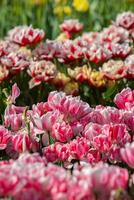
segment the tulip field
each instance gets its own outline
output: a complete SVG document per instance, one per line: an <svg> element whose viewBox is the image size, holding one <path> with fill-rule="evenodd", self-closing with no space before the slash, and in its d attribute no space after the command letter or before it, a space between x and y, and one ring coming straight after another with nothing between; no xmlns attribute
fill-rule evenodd
<svg viewBox="0 0 134 200"><path fill-rule="evenodd" d="M91 29L87 29L87 25L77 17L63 19L63 15L68 15L73 11L85 13L90 8L90 4L88 0L83 0L83 4L80 4L78 0L73 0L73 5L69 4L65 0L60 9L60 1L57 0L54 9L54 13L58 15L58 18L57 33L54 27L50 30L47 22L46 30L35 24L28 25L27 23L20 25L16 24L14 27L9 24L5 29L2 23L0 33L1 37L0 44L0 200L134 200L134 11L126 11L118 13L115 17L110 20L106 20L106 26L104 22ZM45 1L39 0L30 2L36 2L36 5ZM1 13L4 12L1 6Z"/></svg>

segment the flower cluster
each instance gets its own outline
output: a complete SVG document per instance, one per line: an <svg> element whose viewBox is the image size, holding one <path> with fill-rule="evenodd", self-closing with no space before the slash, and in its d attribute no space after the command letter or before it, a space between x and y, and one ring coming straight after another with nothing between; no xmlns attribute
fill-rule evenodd
<svg viewBox="0 0 134 200"><path fill-rule="evenodd" d="M79 37L78 35L83 29L83 25L76 19L65 20L60 26L61 34L54 40L47 40L35 47L45 36L45 32L39 29L35 29L31 26L19 26L9 31L4 40L0 42L0 82L1 82L23 71L27 74L26 77L31 77L29 84L29 88L32 88L44 82L53 86L58 90L62 90L69 94L78 94L80 89L79 83L83 82L94 88L103 88L107 89L112 81L115 84L122 80L126 79L126 82L134 78L133 66L134 61L133 46L133 18L134 14L130 12L126 12L117 16L116 20L110 26L103 29L99 32L93 32L83 33ZM74 36L76 32L78 36Z"/></svg>
<svg viewBox="0 0 134 200"><path fill-rule="evenodd" d="M89 199L93 200L95 199L98 194L101 199L105 200L112 197L112 193L118 191L118 189L123 190L127 188L128 182L128 171L122 168L114 166L110 166L101 164L93 168L90 166L81 164L80 166L76 165L73 171L72 175L62 168L52 164L48 164L43 156L42 158L36 153L32 155L28 154L21 155L18 160L14 161L10 160L9 162L0 162L0 183L1 187L0 194L1 197L11 197L16 200L20 199L24 200L33 198L37 200L49 199L54 200L64 199L68 200L79 199ZM8 179L5 178L8 176Z"/></svg>
<svg viewBox="0 0 134 200"><path fill-rule="evenodd" d="M117 194L127 199L132 195L127 192L128 187L132 188L132 177L129 181L129 175L134 176L132 171L128 172L128 169L134 168L134 160L133 156L134 146L134 139L133 135L134 129L134 91L129 88L123 90L114 97L114 102L118 108L114 107L98 105L94 108L90 107L88 103L84 102L78 97L74 97L61 92L54 91L49 94L47 102L42 102L33 105L30 110L28 107L16 106L16 98L20 95L20 91L15 83L12 87L12 92L7 101L7 106L5 110L4 119L3 123L0 127L0 151L4 151L5 155L13 160L0 162L0 183L1 187L0 194L1 197L12 197L16 199L28 199L34 195L36 199L44 199L47 194L46 199L54 199L58 200L62 198L69 200L78 199L98 199L98 195L101 200L110 199L115 200ZM65 168L65 169L56 165L59 164ZM118 166L125 166L125 169ZM9 179L4 178L8 175ZM118 190L122 191L118 194Z"/></svg>
<svg viewBox="0 0 134 200"><path fill-rule="evenodd" d="M74 20L67 20L62 24L60 25L60 29L66 33L66 35L62 35L55 40L47 40L45 44L42 44L35 49L33 53L35 60L50 60L55 63L55 58L59 65L64 64L69 66L67 76L77 82L85 81L92 86L97 87L107 87L109 80L117 81L124 78L129 79L133 79L133 43L132 32L125 27L116 22L104 29L100 32L95 32L83 33L80 37L76 37L74 40L68 39L70 38L70 34L78 32L82 29L82 25L78 21ZM121 15L125 15L127 19L127 12ZM97 68L93 66L96 64ZM118 21L118 15L116 21Z"/></svg>
<svg viewBox="0 0 134 200"><path fill-rule="evenodd" d="M64 62L67 60L69 62L73 62L71 54L73 53L75 57L75 52L80 51L81 53L74 59L76 60L85 58L91 62L97 63L104 62L109 59L112 58L118 57L119 58L123 58L127 56L127 55L131 53L132 47L129 43L131 40L129 36L129 32L121 27L118 27L114 25L112 25L105 29L101 31L103 32L85 34L85 33L80 37L77 38L73 40L55 41L48 41L45 45L44 43L44 48L41 46L37 47L37 52L41 52L41 54L40 55L36 54L38 55L40 59L45 58L49 58L53 59L56 57L60 62L60 58L64 56L66 58ZM68 34L81 30L81 25L77 22L74 23L69 21L65 22L60 26L62 30L63 31L68 32ZM68 52L66 55L66 46L68 46Z"/></svg>
<svg viewBox="0 0 134 200"><path fill-rule="evenodd" d="M8 36L4 40L0 42L0 82L1 82L9 77L9 78L16 74L16 73L20 72L29 67L31 60L31 50L26 48L25 46L39 43L43 38L44 38L45 34L43 30L35 29L33 29L32 26L18 26L20 27L15 27L13 30L9 31Z"/></svg>

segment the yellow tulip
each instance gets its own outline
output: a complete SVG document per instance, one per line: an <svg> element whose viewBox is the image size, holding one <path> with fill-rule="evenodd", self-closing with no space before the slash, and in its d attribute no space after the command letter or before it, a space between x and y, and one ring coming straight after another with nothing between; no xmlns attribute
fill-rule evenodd
<svg viewBox="0 0 134 200"><path fill-rule="evenodd" d="M89 0L73 0L73 7L74 7L76 11L80 12L84 12L88 11L89 7Z"/></svg>
<svg viewBox="0 0 134 200"><path fill-rule="evenodd" d="M62 33L55 39L59 41L64 41L68 39L69 39L67 33Z"/></svg>
<svg viewBox="0 0 134 200"><path fill-rule="evenodd" d="M65 14L70 15L72 11L71 7L69 6L64 6L63 9Z"/></svg>
<svg viewBox="0 0 134 200"><path fill-rule="evenodd" d="M56 6L54 9L54 13L60 17L63 15L63 7L61 6Z"/></svg>
<svg viewBox="0 0 134 200"><path fill-rule="evenodd" d="M64 88L64 92L69 95L70 94L78 93L79 87L78 83L74 81L71 81L67 83Z"/></svg>
<svg viewBox="0 0 134 200"><path fill-rule="evenodd" d="M62 87L66 87L64 86L69 83L71 79L69 78L71 77L66 76L64 73L58 72L56 76L52 81L54 85Z"/></svg>

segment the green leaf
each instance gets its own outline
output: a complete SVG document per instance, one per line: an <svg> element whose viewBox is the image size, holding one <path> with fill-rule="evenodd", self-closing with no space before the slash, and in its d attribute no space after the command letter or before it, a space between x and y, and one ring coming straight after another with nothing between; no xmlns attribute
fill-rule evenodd
<svg viewBox="0 0 134 200"><path fill-rule="evenodd" d="M118 89L118 85L116 84L114 85L106 90L107 91L103 93L103 98L107 101L112 99L113 95L115 95L117 93Z"/></svg>

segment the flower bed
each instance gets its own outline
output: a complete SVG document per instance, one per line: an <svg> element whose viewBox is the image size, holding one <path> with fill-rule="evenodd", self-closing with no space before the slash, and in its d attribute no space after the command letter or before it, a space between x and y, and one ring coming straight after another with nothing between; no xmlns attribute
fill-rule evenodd
<svg viewBox="0 0 134 200"><path fill-rule="evenodd" d="M4 86L1 88L8 87L10 81L19 83L25 79L23 82L24 88L21 83L19 87L23 90L29 86L30 90L36 86L41 85L46 86L48 91L55 90L64 91L68 94L79 95L90 104L94 105L102 103L103 105L111 102L116 93L123 89L126 85L132 87L132 83L134 76L134 56L133 52L134 36L134 15L131 11L118 15L115 21L109 27L105 28L100 32L81 33L84 26L77 20L65 20L60 26L61 34L54 40L50 40L46 39L45 43L37 44L43 40L45 36L45 32L40 29L35 29L31 26L18 26L8 32L4 40L1 41L0 46L0 81ZM38 96L36 101L39 101Z"/></svg>
<svg viewBox="0 0 134 200"><path fill-rule="evenodd" d="M134 142L133 138L134 126L134 92L133 88L134 70L134 56L133 52L134 36L134 14L130 12L126 12L118 15L115 21L108 27L99 32L81 33L83 29L83 25L77 20L65 20L60 26L61 34L54 40L47 40L41 43L45 36L45 32L40 29L35 29L31 26L19 26L9 31L6 37L0 44L0 58L1 104L0 147L0 199L30 200L32 199L40 200L129 200L134 198L133 188L134 184L134 175L133 171L134 165ZM10 85L12 85L11 93L9 91ZM27 106L24 101L28 102ZM32 97L32 92L35 93Z"/></svg>
<svg viewBox="0 0 134 200"><path fill-rule="evenodd" d="M54 91L49 94L47 102L42 102L33 105L31 110L26 106L24 107L15 105L16 99L21 92L15 83L12 88L12 92L7 101L7 106L5 110L3 123L0 127L0 150L2 154L2 158L7 160L0 161L0 195L2 198L7 197L12 197L15 199L31 199L32 196L35 199L89 199L130 199L133 195L132 191L133 185L133 179L134 157L133 153L134 149L133 135L134 127L133 123L134 119L134 91L129 88L124 89L123 91L115 96L114 101L117 107L103 106L99 105L94 108L90 107L86 102L81 101L79 97L68 96L64 93Z"/></svg>

